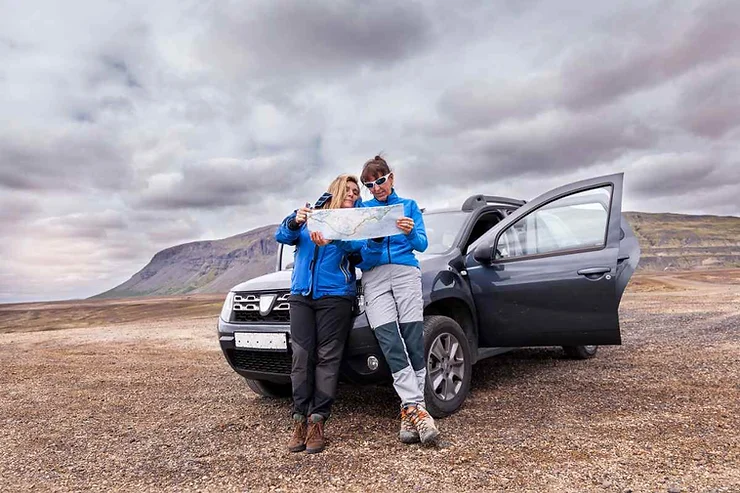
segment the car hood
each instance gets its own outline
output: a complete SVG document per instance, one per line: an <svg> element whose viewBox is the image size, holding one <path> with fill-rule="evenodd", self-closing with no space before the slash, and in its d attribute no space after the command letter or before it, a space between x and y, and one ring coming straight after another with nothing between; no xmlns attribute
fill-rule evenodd
<svg viewBox="0 0 740 493"><path fill-rule="evenodd" d="M446 269L445 265L449 259L451 255L443 254L439 254L436 253L432 254L417 254L418 261L422 272L432 271L441 269Z"/></svg>
<svg viewBox="0 0 740 493"><path fill-rule="evenodd" d="M241 283L233 287L230 291L238 291L242 292L251 291L290 290L291 286L291 282L292 270L284 270L267 274ZM428 268L437 268L437 265L444 256L439 254L430 254L421 256L419 260L422 271ZM357 280L361 279L362 273L357 269Z"/></svg>
<svg viewBox="0 0 740 493"><path fill-rule="evenodd" d="M289 290L291 286L291 280L292 270L284 270L267 274L241 283L233 287L230 291L255 291L278 290Z"/></svg>

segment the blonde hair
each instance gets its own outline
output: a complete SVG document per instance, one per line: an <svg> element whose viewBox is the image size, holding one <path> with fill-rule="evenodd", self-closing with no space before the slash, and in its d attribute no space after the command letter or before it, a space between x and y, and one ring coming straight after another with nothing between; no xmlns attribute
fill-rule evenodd
<svg viewBox="0 0 740 493"><path fill-rule="evenodd" d="M360 187L359 181L355 176L351 175L343 174L334 179L329 186L327 191L332 194L332 199L323 207L327 209L335 209L340 208L346 196L346 188L348 183L351 182Z"/></svg>

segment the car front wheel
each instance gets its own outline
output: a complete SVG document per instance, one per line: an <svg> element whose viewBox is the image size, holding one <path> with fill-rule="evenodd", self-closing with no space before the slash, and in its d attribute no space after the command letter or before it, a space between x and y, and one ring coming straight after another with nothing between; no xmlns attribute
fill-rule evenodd
<svg viewBox="0 0 740 493"><path fill-rule="evenodd" d="M289 384L280 384L263 380L245 379L248 386L251 390L262 397L275 398L283 398L290 397L292 392L291 385Z"/></svg>
<svg viewBox="0 0 740 493"><path fill-rule="evenodd" d="M466 335L458 323L449 317L435 315L424 318L425 359L427 372L425 390L425 398L427 409L433 417L438 418L447 416L457 411L461 406L467 396L470 386L472 370L472 362L469 344Z"/></svg>
<svg viewBox="0 0 740 493"><path fill-rule="evenodd" d="M563 350L568 358L577 359L588 359L592 358L597 355L598 345L583 345L581 346L563 346Z"/></svg>

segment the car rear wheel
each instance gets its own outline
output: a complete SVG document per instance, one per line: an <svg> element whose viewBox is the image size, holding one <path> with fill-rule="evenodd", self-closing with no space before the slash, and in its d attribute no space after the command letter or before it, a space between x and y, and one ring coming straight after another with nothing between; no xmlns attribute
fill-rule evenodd
<svg viewBox="0 0 740 493"><path fill-rule="evenodd" d="M262 380L245 379L248 386L255 393L263 397L274 398L283 398L290 397L292 392L291 385L289 384L280 384L268 381Z"/></svg>
<svg viewBox="0 0 740 493"><path fill-rule="evenodd" d="M472 370L472 362L469 344L466 335L457 322L447 316L425 316L424 325L425 357L427 374L425 388L425 398L427 409L432 416L436 418L445 417L457 411L461 406L467 396L470 386Z"/></svg>
<svg viewBox="0 0 740 493"><path fill-rule="evenodd" d="M581 346L563 346L563 349L567 357L574 359L588 359L592 358L597 355L598 345L583 345Z"/></svg>

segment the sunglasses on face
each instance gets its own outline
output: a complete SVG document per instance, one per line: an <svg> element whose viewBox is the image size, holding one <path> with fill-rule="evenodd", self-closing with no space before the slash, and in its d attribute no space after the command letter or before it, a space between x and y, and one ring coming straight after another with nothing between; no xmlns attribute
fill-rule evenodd
<svg viewBox="0 0 740 493"><path fill-rule="evenodd" d="M393 173L391 172L371 182L364 182L364 184L367 188L371 190L376 186L380 186L384 184L390 176Z"/></svg>

